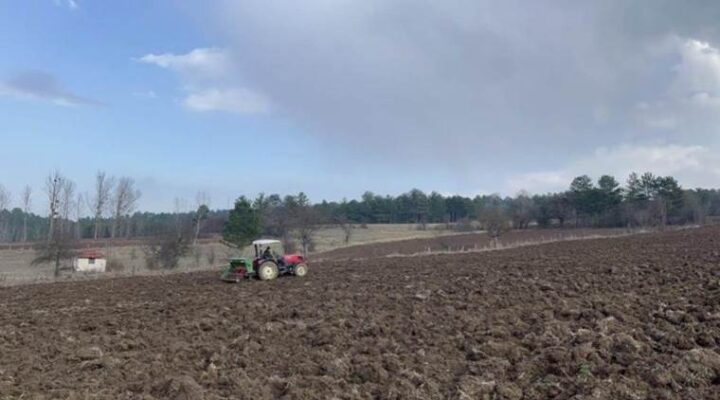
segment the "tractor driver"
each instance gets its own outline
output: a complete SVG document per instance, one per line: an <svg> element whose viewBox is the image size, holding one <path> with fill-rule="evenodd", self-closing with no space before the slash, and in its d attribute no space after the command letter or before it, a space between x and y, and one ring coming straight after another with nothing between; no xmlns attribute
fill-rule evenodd
<svg viewBox="0 0 720 400"><path fill-rule="evenodd" d="M273 259L272 254L270 247L271 246L267 246L262 255L264 259L271 260Z"/></svg>

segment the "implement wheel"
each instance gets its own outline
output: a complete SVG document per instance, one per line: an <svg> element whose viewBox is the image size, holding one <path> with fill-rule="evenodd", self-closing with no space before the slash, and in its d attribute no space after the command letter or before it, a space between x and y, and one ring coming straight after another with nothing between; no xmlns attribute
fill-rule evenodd
<svg viewBox="0 0 720 400"><path fill-rule="evenodd" d="M276 278L279 274L277 265L271 261L267 261L259 266L258 271L258 275L261 280L272 280Z"/></svg>
<svg viewBox="0 0 720 400"><path fill-rule="evenodd" d="M301 263L297 265L296 265L294 269L294 274L295 276L302 277L306 275L308 271L308 267L305 263Z"/></svg>

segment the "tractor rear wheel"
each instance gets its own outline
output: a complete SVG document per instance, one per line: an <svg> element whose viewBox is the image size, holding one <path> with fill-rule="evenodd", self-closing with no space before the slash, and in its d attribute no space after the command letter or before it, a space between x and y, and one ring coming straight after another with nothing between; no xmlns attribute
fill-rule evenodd
<svg viewBox="0 0 720 400"><path fill-rule="evenodd" d="M305 263L301 263L297 265L296 265L294 269L294 272L295 276L302 277L306 275L308 271L308 267Z"/></svg>
<svg viewBox="0 0 720 400"><path fill-rule="evenodd" d="M259 266L258 271L258 275L261 280L271 280L277 278L278 274L279 274L277 265L271 261L267 261Z"/></svg>

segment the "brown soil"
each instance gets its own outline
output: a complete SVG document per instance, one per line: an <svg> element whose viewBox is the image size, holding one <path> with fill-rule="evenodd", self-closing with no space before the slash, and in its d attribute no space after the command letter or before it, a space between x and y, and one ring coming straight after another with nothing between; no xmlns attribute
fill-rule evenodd
<svg viewBox="0 0 720 400"><path fill-rule="evenodd" d="M343 247L314 255L314 259L327 259L331 260L350 259L362 259L394 255L411 255L438 252L458 252L491 249L496 248L489 237L484 231L466 234L442 235L432 238L413 239L390 241L368 245L358 245ZM609 229L539 229L513 230L502 235L498 242L500 248L514 247L525 244L533 244L572 239L591 238L626 235L637 232L625 229L607 228Z"/></svg>
<svg viewBox="0 0 720 400"><path fill-rule="evenodd" d="M608 239L561 242L494 252L314 263L308 277L226 284L219 282L215 273L198 273L0 288L0 398L239 399L371 399L720 399L720 226L691 230Z"/></svg>

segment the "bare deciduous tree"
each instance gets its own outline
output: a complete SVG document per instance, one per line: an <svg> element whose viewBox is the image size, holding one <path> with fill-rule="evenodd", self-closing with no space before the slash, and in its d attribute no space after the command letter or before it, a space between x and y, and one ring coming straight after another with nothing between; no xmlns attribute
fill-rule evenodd
<svg viewBox="0 0 720 400"><path fill-rule="evenodd" d="M304 256L310 251L314 250L315 240L315 235L319 228L318 220L313 209L308 209L303 212L303 216L297 221L297 229L298 235Z"/></svg>
<svg viewBox="0 0 720 400"><path fill-rule="evenodd" d="M527 229L533 218L535 206L531 197L527 191L521 190L512 201L510 211L513 224L513 227L517 229Z"/></svg>
<svg viewBox="0 0 720 400"><path fill-rule="evenodd" d="M10 203L11 194L10 193L4 186L0 184L0 211L8 208Z"/></svg>
<svg viewBox="0 0 720 400"><path fill-rule="evenodd" d="M210 197L207 193L203 191L199 191L196 195L196 206L205 205L209 207L210 205Z"/></svg>
<svg viewBox="0 0 720 400"><path fill-rule="evenodd" d="M307 255L309 251L313 251L315 235L320 226L320 216L311 205L306 195L301 192L296 198L296 204L292 207L290 211L293 216L293 225L296 230L301 245L303 254Z"/></svg>
<svg viewBox="0 0 720 400"><path fill-rule="evenodd" d="M354 230L354 225L344 216L336 218L336 222L343 232L343 236L344 244L349 244Z"/></svg>
<svg viewBox="0 0 720 400"><path fill-rule="evenodd" d="M54 262L55 266L55 277L59 277L61 260L73 258L75 243L72 236L63 231L62 227L58 226L57 219L62 211L65 217L69 216L69 204L73 202L72 195L75 187L73 183L63 176L60 172L56 170L47 176L45 184L45 191L48 197L50 213L50 224L47 243L38 249L38 257L32 262L35 264L46 262Z"/></svg>
<svg viewBox="0 0 720 400"><path fill-rule="evenodd" d="M61 190L60 205L59 209L61 214L60 224L60 228L63 233L69 232L70 228L70 223L71 213L75 207L74 201L75 189L76 187L74 182L66 178L63 182Z"/></svg>
<svg viewBox="0 0 720 400"><path fill-rule="evenodd" d="M178 236L183 229L183 213L185 213L187 208L187 202L184 198L176 197L174 199L174 214L175 230Z"/></svg>
<svg viewBox="0 0 720 400"><path fill-rule="evenodd" d="M37 250L37 257L31 262L34 265L50 262L54 262L54 275L56 279L60 275L61 265L62 261L72 259L75 255L76 240L70 234L62 232L58 229L52 234L47 243L41 246Z"/></svg>
<svg viewBox="0 0 720 400"><path fill-rule="evenodd" d="M115 181L114 177L108 177L105 172L99 171L96 175L94 193L92 197L89 197L89 207L93 213L94 221L94 239L98 239L101 230L102 218L108 210L109 203L111 199L111 194Z"/></svg>
<svg viewBox="0 0 720 400"><path fill-rule="evenodd" d="M82 207L85 201L85 199L82 193L78 193L77 198L75 202L75 213L74 217L76 222L75 225L75 238L80 239L82 235L81 228L81 220L83 212Z"/></svg>
<svg viewBox="0 0 720 400"><path fill-rule="evenodd" d="M173 233L169 233L155 238L148 243L144 250L145 252L146 267L151 270L159 268L168 269L174 269L178 267L181 258L187 255L190 250L189 244L185 236L182 235L178 236Z"/></svg>
<svg viewBox="0 0 720 400"><path fill-rule="evenodd" d="M195 224L193 245L196 245L200 233L202 222L208 217L209 211L209 206L210 200L208 195L204 192L198 192L196 199L196 204L197 208L194 222Z"/></svg>
<svg viewBox="0 0 720 400"><path fill-rule="evenodd" d="M116 186L114 195L112 199L113 213L112 237L115 238L119 232L121 220L129 215L134 210L137 200L141 197L141 192L135 188L135 183L133 179L126 177L121 177L118 181Z"/></svg>
<svg viewBox="0 0 720 400"><path fill-rule="evenodd" d="M492 241L493 247L497 248L499 243L500 236L509 229L509 222L504 210L498 206L492 206L484 209L480 218L485 230Z"/></svg>
<svg viewBox="0 0 720 400"><path fill-rule="evenodd" d="M48 197L49 207L49 229L47 237L48 244L53 240L56 227L56 220L59 212L61 192L64 185L65 177L57 170L47 176L45 184L45 191Z"/></svg>
<svg viewBox="0 0 720 400"><path fill-rule="evenodd" d="M28 237L28 231L27 222L31 207L31 203L32 189L29 185L26 185L21 195L21 199L23 207L23 226L22 241L27 243Z"/></svg>

